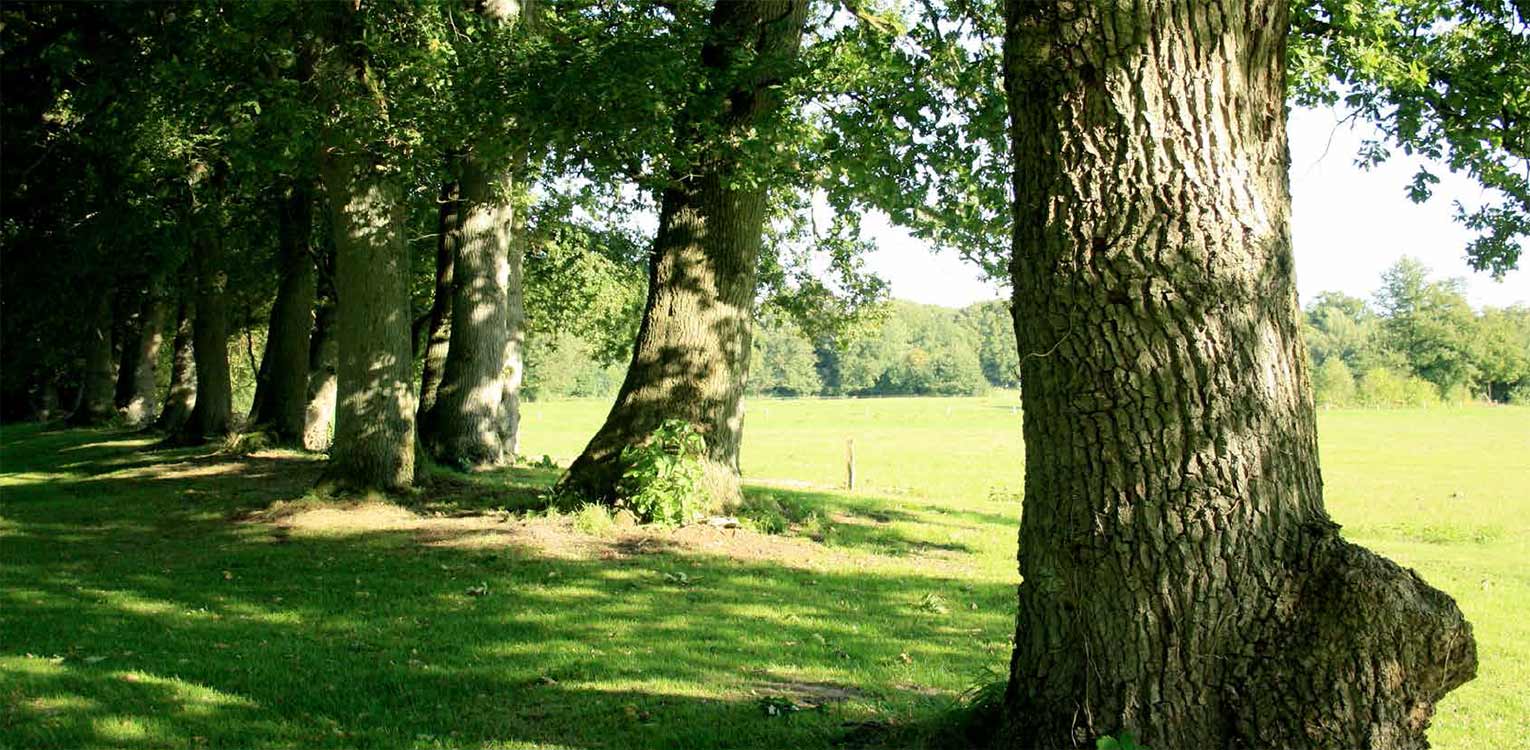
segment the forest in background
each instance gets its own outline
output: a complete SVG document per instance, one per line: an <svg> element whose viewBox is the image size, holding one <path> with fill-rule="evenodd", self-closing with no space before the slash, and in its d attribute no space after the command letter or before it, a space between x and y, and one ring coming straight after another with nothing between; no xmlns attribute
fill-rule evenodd
<svg viewBox="0 0 1530 750"><path fill-rule="evenodd" d="M1530 403L1530 309L1523 305L1472 310L1459 279L1432 280L1429 269L1416 259L1404 258L1384 273L1376 297L1367 300L1337 292L1323 292L1304 309L1303 331L1314 376L1315 399L1322 406L1379 408L1465 402ZM780 397L835 396L979 395L992 388L1018 388L1019 361L1008 303L997 299L957 309L896 300L881 306L841 337L811 338L792 317L778 313L762 315L755 332L747 393ZM604 338L553 333L531 337L525 389L531 399L611 396L620 384L627 353L611 347ZM633 311L641 302L641 288L624 288Z"/></svg>
<svg viewBox="0 0 1530 750"><path fill-rule="evenodd" d="M1303 333L1312 367L1315 399L1320 406L1384 408L1468 402L1530 404L1530 308L1520 305L1472 310L1459 279L1432 279L1430 269L1414 258L1404 258L1384 273L1377 294L1369 300L1337 292L1323 292L1304 308ZM954 308L895 299L870 306L836 335L810 336L795 316L777 308L763 310L754 333L747 393L754 396L798 397L961 396L1019 387L1019 361L1008 301L992 300ZM528 247L526 273L537 282L528 286L525 396L529 401L613 397L622 380L644 300L644 280L638 271L611 258L631 249L618 237L565 232ZM236 407L247 408L254 394L270 303L249 308L229 348ZM418 291L415 304L419 318L429 314L430 288ZM130 340L139 321L129 314L115 340ZM569 315L561 301L572 298L591 315ZM170 351L157 371L168 386ZM575 242L605 242L616 246L597 250Z"/></svg>

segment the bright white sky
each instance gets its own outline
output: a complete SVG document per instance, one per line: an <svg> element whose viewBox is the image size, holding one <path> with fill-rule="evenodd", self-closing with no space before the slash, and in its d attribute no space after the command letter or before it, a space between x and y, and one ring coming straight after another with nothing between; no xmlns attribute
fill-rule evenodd
<svg viewBox="0 0 1530 750"><path fill-rule="evenodd" d="M1455 199L1471 207L1481 201L1483 191L1469 178L1452 175L1443 164L1430 168L1441 179L1430 202L1420 205L1411 202L1404 191L1420 161L1397 154L1383 166L1367 171L1353 165L1360 143L1371 133L1368 125L1362 130L1339 124L1340 117L1330 110L1295 109L1289 127L1292 162L1293 230L1299 292L1304 304L1321 292L1333 290L1369 299L1378 285L1380 274L1402 256L1413 255L1433 270L1437 278L1458 277L1466 279L1468 300L1476 307L1530 303L1530 272L1523 268L1496 282L1488 274L1472 272L1463 259L1470 233L1453 219ZM999 286L984 280L979 269L951 254L935 255L920 240L869 216L865 225L880 248L867 258L867 267L888 281L894 298L955 307L1001 296Z"/></svg>

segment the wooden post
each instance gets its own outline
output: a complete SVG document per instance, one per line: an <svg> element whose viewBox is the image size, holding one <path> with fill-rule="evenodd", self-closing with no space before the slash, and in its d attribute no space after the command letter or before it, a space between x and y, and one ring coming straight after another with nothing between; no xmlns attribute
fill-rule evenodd
<svg viewBox="0 0 1530 750"><path fill-rule="evenodd" d="M854 439L847 439L846 461L847 479L847 490L854 491L856 482L855 457L854 444Z"/></svg>

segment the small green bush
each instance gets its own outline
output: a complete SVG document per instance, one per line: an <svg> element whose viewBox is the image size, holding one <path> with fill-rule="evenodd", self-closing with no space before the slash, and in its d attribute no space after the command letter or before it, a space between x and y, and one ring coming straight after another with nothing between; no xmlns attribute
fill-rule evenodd
<svg viewBox="0 0 1530 750"><path fill-rule="evenodd" d="M616 525L611 511L603 505L592 503L588 503L581 507L574 515L573 522L576 529L582 532L596 536L603 536L609 533Z"/></svg>
<svg viewBox="0 0 1530 750"><path fill-rule="evenodd" d="M699 514L704 499L700 490L704 471L705 441L693 425L681 420L667 420L642 443L626 447L621 454L623 473L618 483L618 505L629 509L645 522L675 525L690 521Z"/></svg>
<svg viewBox="0 0 1530 750"><path fill-rule="evenodd" d="M783 535L789 528L791 522L779 501L772 495L755 495L746 497L738 509L738 515L743 525L761 533Z"/></svg>

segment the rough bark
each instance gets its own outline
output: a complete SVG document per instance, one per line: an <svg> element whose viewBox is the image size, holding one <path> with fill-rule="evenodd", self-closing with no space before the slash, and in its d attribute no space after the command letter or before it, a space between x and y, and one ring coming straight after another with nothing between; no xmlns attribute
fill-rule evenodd
<svg viewBox="0 0 1530 750"><path fill-rule="evenodd" d="M1073 748L1125 730L1155 748L1421 748L1436 700L1475 674L1472 632L1451 598L1394 564L1342 540L1324 509L1312 403L1292 270L1283 80L1286 9L1284 1L1084 3L1010 1L1005 62L1014 160L1013 306L1024 382L1025 507L1021 525L1016 643L997 745L1004 748Z"/></svg>
<svg viewBox="0 0 1530 750"><path fill-rule="evenodd" d="M310 339L308 389L303 444L306 449L316 451L326 451L330 448L335 411L336 392L337 346L333 336L335 309L332 303L319 305L316 311L313 333Z"/></svg>
<svg viewBox="0 0 1530 750"><path fill-rule="evenodd" d="M124 367L132 367L126 377L128 384L123 390L122 413L124 421L130 427L143 428L153 423L159 410L157 375L161 348L163 344L167 302L161 290L152 284L143 302L139 318L140 325L136 337L129 340L133 347L131 359L124 354ZM119 384L124 377L119 376Z"/></svg>
<svg viewBox="0 0 1530 750"><path fill-rule="evenodd" d="M444 182L439 200L435 282L433 290L432 304L427 323L425 353L422 369L419 414L422 419L435 404L437 393L444 373L450 340L450 326L456 245L461 241L462 217L458 183L453 180Z"/></svg>
<svg viewBox="0 0 1530 750"><path fill-rule="evenodd" d="M79 404L69 419L70 424L80 426L93 426L107 423L116 416L114 355L111 335L113 323L113 294L107 292L99 295L92 311L91 324L85 335L81 392Z"/></svg>
<svg viewBox="0 0 1530 750"><path fill-rule="evenodd" d="M705 438L710 461L734 487L714 487L721 495L736 492L743 418L742 397L750 356L757 264L766 205L766 190L760 179L737 180L739 173L754 166L741 144L779 105L779 81L796 55L807 9L805 0L761 0L757 2L716 3L710 19L710 35L701 52L701 64L718 96L701 98L680 115L678 152L699 154L662 194L659 228L651 250L648 296L632 359L617 399L605 422L560 483L563 488L594 500L613 501L622 470L619 457L624 447L642 442L664 421L674 419L692 423Z"/></svg>
<svg viewBox="0 0 1530 750"><path fill-rule="evenodd" d="M211 215L193 219L202 225L195 228L192 246L192 260L195 273L195 314L193 329L196 390L197 396L190 414L178 432L178 440L190 443L202 442L208 438L226 435L232 431L232 386L227 349L228 335L227 289L228 279L221 227L215 227ZM202 210L210 215L218 209L210 207Z"/></svg>
<svg viewBox="0 0 1530 750"><path fill-rule="evenodd" d="M252 428L270 433L278 442L296 444L304 439L310 362L310 336L314 326L313 313L317 284L311 244L313 196L305 186L295 184L282 196L278 210L278 240L281 271L279 288L271 313L267 339L261 362L261 376L252 410Z"/></svg>
<svg viewBox="0 0 1530 750"><path fill-rule="evenodd" d="M455 252L451 290L451 322L446 360L435 401L421 423L421 440L437 462L462 468L501 466L513 458L515 415L505 411L519 403L506 397L509 378L519 381L518 366L519 343L523 336L518 320L512 321L510 306L512 277L518 283L520 259L512 235L514 212L511 181L506 170L490 170L471 152L458 159L461 219L451 230L447 243Z"/></svg>
<svg viewBox="0 0 1530 750"><path fill-rule="evenodd" d="M177 306L176 324L172 347L171 375L165 403L155 423L155 428L172 433L178 431L188 419L196 401L196 390L192 306L183 299Z"/></svg>
<svg viewBox="0 0 1530 750"><path fill-rule="evenodd" d="M335 281L338 307L336 330L338 349L336 418L328 472L330 479L347 487L403 488L412 484L415 467L415 399L409 331L409 260L402 234L402 190L388 178L379 175L367 156L347 153L340 144L327 149L322 174L331 209L335 249Z"/></svg>

